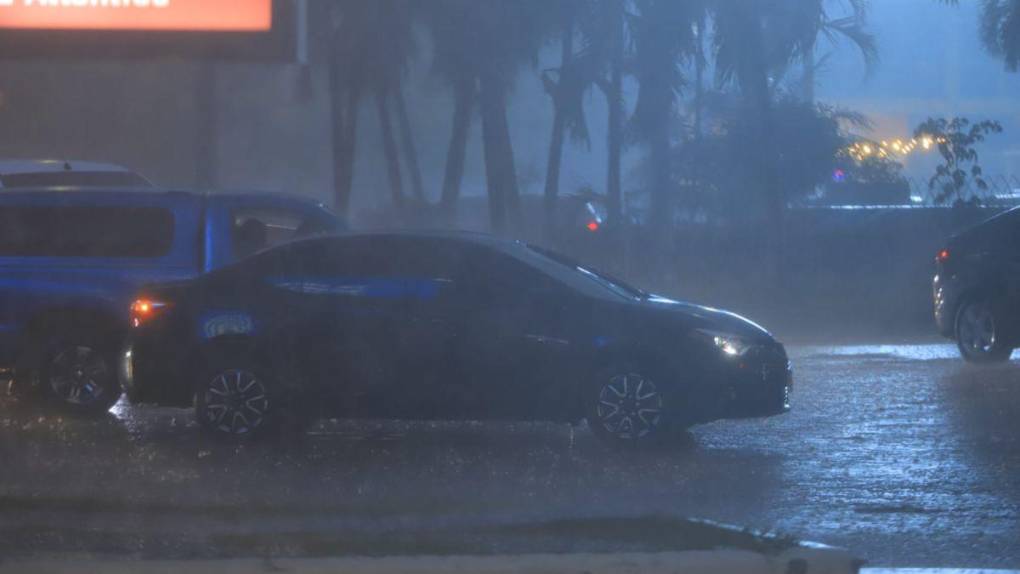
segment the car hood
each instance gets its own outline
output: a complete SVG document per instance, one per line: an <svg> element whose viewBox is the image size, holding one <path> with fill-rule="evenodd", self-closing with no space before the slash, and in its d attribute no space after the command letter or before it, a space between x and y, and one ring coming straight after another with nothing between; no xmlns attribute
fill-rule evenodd
<svg viewBox="0 0 1020 574"><path fill-rule="evenodd" d="M670 313L683 320L686 326L692 329L707 329L729 334L754 341L770 341L774 339L766 329L750 320L731 312L686 302L679 301L656 295L649 295L641 302L644 307L658 311Z"/></svg>

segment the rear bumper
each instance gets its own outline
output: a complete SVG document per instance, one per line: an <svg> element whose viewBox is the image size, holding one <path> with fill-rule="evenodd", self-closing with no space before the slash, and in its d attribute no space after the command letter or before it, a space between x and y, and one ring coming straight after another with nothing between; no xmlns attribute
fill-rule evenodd
<svg viewBox="0 0 1020 574"><path fill-rule="evenodd" d="M939 275L935 275L932 288L933 296L933 310L935 322L939 333L944 337L955 338L955 314L958 298L954 284Z"/></svg>

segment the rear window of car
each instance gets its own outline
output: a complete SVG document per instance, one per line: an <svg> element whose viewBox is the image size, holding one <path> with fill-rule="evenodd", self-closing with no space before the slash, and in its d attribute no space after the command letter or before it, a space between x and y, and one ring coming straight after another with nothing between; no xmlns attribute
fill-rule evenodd
<svg viewBox="0 0 1020 574"><path fill-rule="evenodd" d="M128 172L98 172L66 171L64 172L46 172L13 174L0 176L0 182L5 188L58 187L146 187L152 186L149 182L138 174Z"/></svg>
<svg viewBox="0 0 1020 574"><path fill-rule="evenodd" d="M0 257L91 257L114 258L159 258L168 254L173 244L175 220L172 210L157 207L87 206L20 206L16 207L0 207Z"/></svg>

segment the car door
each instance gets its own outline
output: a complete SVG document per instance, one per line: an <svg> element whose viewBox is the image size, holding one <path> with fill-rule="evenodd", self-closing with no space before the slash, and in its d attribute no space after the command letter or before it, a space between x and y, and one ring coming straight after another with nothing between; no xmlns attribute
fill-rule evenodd
<svg viewBox="0 0 1020 574"><path fill-rule="evenodd" d="M443 375L437 369L449 363L443 355L448 337L435 305L444 281L435 253L423 244L406 238L386 236L365 236L352 238L330 238L309 242L298 257L290 257L290 271L276 282L280 288L298 293L285 307L290 315L282 320L294 323L291 345L298 350L303 371L308 374L331 411L344 416L371 417L434 418L442 411L443 400L432 392L434 382Z"/></svg>
<svg viewBox="0 0 1020 574"><path fill-rule="evenodd" d="M563 378L567 373L574 344L568 331L569 296L563 286L538 270L496 249L480 248L465 257L461 276L456 285L456 311L453 315L457 376L451 379L446 389L451 403L459 406L466 417L523 419L545 418L555 415L563 401Z"/></svg>

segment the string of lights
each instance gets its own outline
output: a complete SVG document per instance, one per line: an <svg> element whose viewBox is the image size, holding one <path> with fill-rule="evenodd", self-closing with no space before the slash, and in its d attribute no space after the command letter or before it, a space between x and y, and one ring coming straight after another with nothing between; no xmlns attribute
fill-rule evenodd
<svg viewBox="0 0 1020 574"><path fill-rule="evenodd" d="M873 141L862 140L849 145L845 150L847 155L857 161L862 161L867 158L872 157L886 158L890 157L901 158L916 152L930 152L936 145L946 143L945 137L921 136L916 138Z"/></svg>

